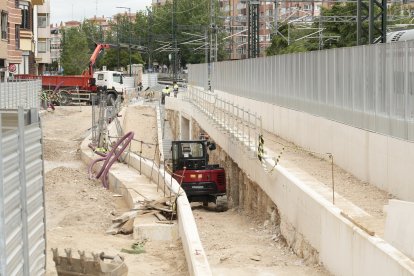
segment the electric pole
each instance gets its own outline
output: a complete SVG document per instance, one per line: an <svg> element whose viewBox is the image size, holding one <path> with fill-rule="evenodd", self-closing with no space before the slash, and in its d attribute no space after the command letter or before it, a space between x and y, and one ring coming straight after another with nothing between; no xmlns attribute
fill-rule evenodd
<svg viewBox="0 0 414 276"><path fill-rule="evenodd" d="M178 50L177 39L177 25L176 18L177 4L178 0L173 0L172 23L173 44L173 55L172 59L173 73L173 82L176 82L178 78L177 73L178 75L178 70L177 54Z"/></svg>

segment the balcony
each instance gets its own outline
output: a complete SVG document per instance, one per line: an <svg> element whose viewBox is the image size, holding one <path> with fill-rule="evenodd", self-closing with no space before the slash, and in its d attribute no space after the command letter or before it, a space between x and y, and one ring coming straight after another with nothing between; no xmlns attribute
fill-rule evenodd
<svg viewBox="0 0 414 276"><path fill-rule="evenodd" d="M45 1L46 0L31 0L32 5L43 5Z"/></svg>

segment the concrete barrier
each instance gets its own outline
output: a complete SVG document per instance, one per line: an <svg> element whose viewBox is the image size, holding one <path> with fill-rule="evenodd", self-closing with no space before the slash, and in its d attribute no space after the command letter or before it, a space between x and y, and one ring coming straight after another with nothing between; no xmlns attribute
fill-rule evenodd
<svg viewBox="0 0 414 276"><path fill-rule="evenodd" d="M201 112L188 102L181 101L170 97L166 102L166 108L186 113L196 120L215 141L238 165L246 173L250 179L258 184L278 207L282 222L290 225L292 230L302 235L311 246L319 252L319 261L331 272L335 275L414 275L414 262L395 248L380 238L370 235L341 215L341 210L331 203L298 177L296 173L278 165L272 174L265 172L262 166L256 158L253 159L246 155L240 143L234 143L227 135L214 126L210 120ZM256 106L255 110L266 110L261 106ZM270 162L269 167L275 165Z"/></svg>
<svg viewBox="0 0 414 276"><path fill-rule="evenodd" d="M201 242L191 208L185 193L180 187L176 180L172 178L170 174L157 166L151 161L140 157L132 153L126 159L131 167L143 174L155 183L161 183L167 187L173 193L179 195L177 198L177 205L178 225L179 235L181 239L188 267L189 274L195 276L208 276L212 274L208 261ZM132 208L134 200L131 192L117 176L117 174L110 171L109 176L110 189L115 192L123 195L127 199L128 206ZM81 159L88 164L94 159L99 157L88 148L91 136L89 136L81 143ZM126 111L125 113L125 107L120 113L120 122L122 126ZM115 133L116 128L113 123L109 125L109 133ZM158 131L160 131L159 115L158 118Z"/></svg>
<svg viewBox="0 0 414 276"><path fill-rule="evenodd" d="M411 181L414 177L414 143L350 126L300 111L285 108L272 104L241 97L221 91L216 91L219 97L236 103L241 107L251 110L262 116L264 129L294 143L303 148L317 152L329 152L333 154L338 165L358 178L394 195L403 200L414 201L414 186Z"/></svg>

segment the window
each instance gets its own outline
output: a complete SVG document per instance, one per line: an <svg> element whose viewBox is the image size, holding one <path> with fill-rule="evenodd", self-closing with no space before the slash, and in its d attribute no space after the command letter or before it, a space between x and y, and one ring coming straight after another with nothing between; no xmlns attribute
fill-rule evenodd
<svg viewBox="0 0 414 276"><path fill-rule="evenodd" d="M4 11L2 11L1 14L1 39L6 40L7 40L8 36L8 14Z"/></svg>
<svg viewBox="0 0 414 276"><path fill-rule="evenodd" d="M24 4L20 4L19 8L21 9L22 21L21 25L19 26L23 29L30 29L31 26L30 21L30 14L29 5L26 3L22 3Z"/></svg>
<svg viewBox="0 0 414 276"><path fill-rule="evenodd" d="M118 74L114 73L113 76L113 81L117 83L122 83L122 78L121 74Z"/></svg>
<svg viewBox="0 0 414 276"><path fill-rule="evenodd" d="M98 78L96 79L100 80L103 80L104 78L104 74L98 74Z"/></svg>
<svg viewBox="0 0 414 276"><path fill-rule="evenodd" d="M38 28L46 28L48 24L47 20L48 21L47 15L38 15Z"/></svg>
<svg viewBox="0 0 414 276"><path fill-rule="evenodd" d="M303 10L308 11L312 10L312 5L308 5L306 3L303 7Z"/></svg>
<svg viewBox="0 0 414 276"><path fill-rule="evenodd" d="M41 53L46 53L47 51L47 41L45 40L39 40L38 43L38 52Z"/></svg>
<svg viewBox="0 0 414 276"><path fill-rule="evenodd" d="M16 49L20 49L20 27L19 25L15 25L15 43Z"/></svg>

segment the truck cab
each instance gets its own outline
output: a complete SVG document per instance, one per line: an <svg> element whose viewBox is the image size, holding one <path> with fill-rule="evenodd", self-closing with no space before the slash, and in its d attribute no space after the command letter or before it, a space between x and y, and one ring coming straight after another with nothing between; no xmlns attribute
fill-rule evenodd
<svg viewBox="0 0 414 276"><path fill-rule="evenodd" d="M121 72L113 71L99 71L94 73L94 77L96 81L96 86L101 87L102 87L106 86L108 90L113 90L117 92L118 93L122 93L124 89L123 80L123 75Z"/></svg>

